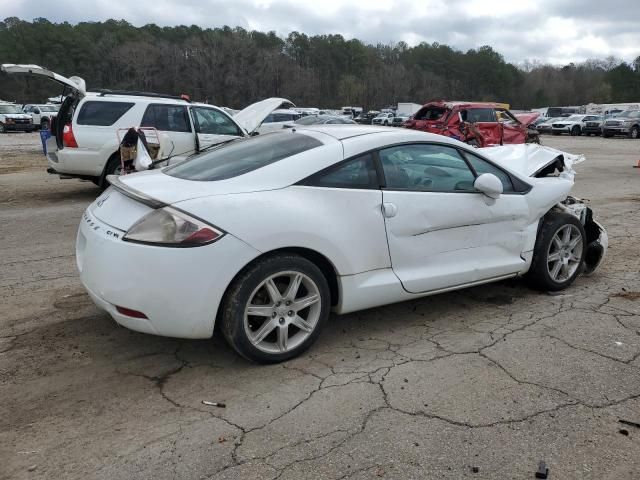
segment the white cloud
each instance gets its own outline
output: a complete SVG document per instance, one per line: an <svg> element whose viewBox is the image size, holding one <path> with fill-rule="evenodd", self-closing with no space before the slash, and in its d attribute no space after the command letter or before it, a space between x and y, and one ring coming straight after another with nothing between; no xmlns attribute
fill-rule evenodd
<svg viewBox="0 0 640 480"><path fill-rule="evenodd" d="M544 0L535 1L467 0L370 0L366 2L342 0L324 0L316 2L301 0L150 0L121 1L109 0L58 0L54 2L34 2L30 0L0 0L0 11L4 17L15 16L29 20L39 16L58 22L100 21L111 18L124 19L135 25L154 23L164 26L197 24L202 27L236 26L264 31L272 30L283 36L294 30L312 35L335 33L373 43L387 43L403 40L412 45L422 41L445 43L462 50L490 44L510 61L520 62L526 59L557 63L579 62L589 58L615 55L629 61L640 55L640 0L617 0L613 9L611 3L600 0Z"/></svg>

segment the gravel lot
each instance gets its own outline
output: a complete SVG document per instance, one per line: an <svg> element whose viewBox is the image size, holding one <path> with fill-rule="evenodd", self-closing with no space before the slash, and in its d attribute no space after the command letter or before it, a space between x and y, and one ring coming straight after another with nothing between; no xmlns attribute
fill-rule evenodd
<svg viewBox="0 0 640 480"><path fill-rule="evenodd" d="M0 135L0 478L199 479L475 478L490 479L533 479L540 459L548 464L551 479L640 479L640 428L618 422L622 419L640 423L640 230L640 170L631 168L640 158L640 140L544 136L543 143L588 157L579 167L575 194L590 199L598 219L608 228L611 244L606 264L591 278L581 278L561 296L530 291L519 281L505 282L333 318L315 346L303 357L278 366L256 366L236 356L219 337L209 341L186 341L149 336L124 330L94 307L78 281L74 259L74 239L81 212L99 192L92 183L47 176L37 134ZM203 400L226 402L225 409L202 405Z"/></svg>

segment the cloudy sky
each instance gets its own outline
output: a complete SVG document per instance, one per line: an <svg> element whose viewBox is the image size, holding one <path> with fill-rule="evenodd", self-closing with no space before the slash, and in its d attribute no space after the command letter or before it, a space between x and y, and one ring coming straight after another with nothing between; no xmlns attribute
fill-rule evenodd
<svg viewBox="0 0 640 480"><path fill-rule="evenodd" d="M612 55L630 61L640 55L640 0L361 0L137 0L54 0L44 1L22 0L0 0L0 17L16 16L28 20L39 16L58 22L98 21L111 18L124 19L137 26L153 22L160 25L195 24L204 27L229 25L264 31L273 30L283 36L294 30L310 34L340 33L348 38L358 38L370 43L404 41L411 45L424 41L446 44L462 50L488 44L504 55L507 60L518 63L527 60L538 60L546 63L563 64Z"/></svg>

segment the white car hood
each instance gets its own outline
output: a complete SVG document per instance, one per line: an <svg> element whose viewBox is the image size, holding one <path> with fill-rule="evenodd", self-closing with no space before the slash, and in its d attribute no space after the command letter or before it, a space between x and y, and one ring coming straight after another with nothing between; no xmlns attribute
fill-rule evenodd
<svg viewBox="0 0 640 480"><path fill-rule="evenodd" d="M1 71L12 74L17 73L22 73L39 75L47 77L70 88L82 96L86 95L86 83L82 78L75 76L67 78L37 65L29 64L2 64L0 68Z"/></svg>
<svg viewBox="0 0 640 480"><path fill-rule="evenodd" d="M565 169L560 176L573 179L574 172L572 166L585 160L584 155L578 155L572 154L548 147L536 144L518 144L516 145L510 145L494 147L490 147L478 149L484 156L507 169L522 176L527 177L533 176L543 168L552 163L560 156L563 157Z"/></svg>
<svg viewBox="0 0 640 480"><path fill-rule="evenodd" d="M282 98L273 97L255 103L250 105L233 116L234 120L250 134L258 128L270 113L279 108L292 107L296 106L289 100Z"/></svg>

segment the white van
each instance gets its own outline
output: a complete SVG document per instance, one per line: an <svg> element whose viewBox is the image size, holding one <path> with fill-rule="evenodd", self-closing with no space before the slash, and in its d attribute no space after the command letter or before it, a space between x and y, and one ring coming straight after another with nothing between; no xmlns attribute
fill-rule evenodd
<svg viewBox="0 0 640 480"><path fill-rule="evenodd" d="M190 102L187 98L148 93L104 90L92 92L87 92L84 80L78 77L67 78L36 65L2 64L1 70L8 73L24 73L45 76L64 85L64 99L57 116L52 123L52 137L47 143L48 172L67 178L72 177L91 180L99 186L103 186L107 175L119 173L120 164L118 130L133 127L153 127L164 137L168 139L169 147L163 153L163 158L169 157L168 163L174 163L213 145L235 138L252 135L270 113L281 107L295 106L289 101L281 98L271 98L258 102L231 116L222 109L211 105Z"/></svg>

